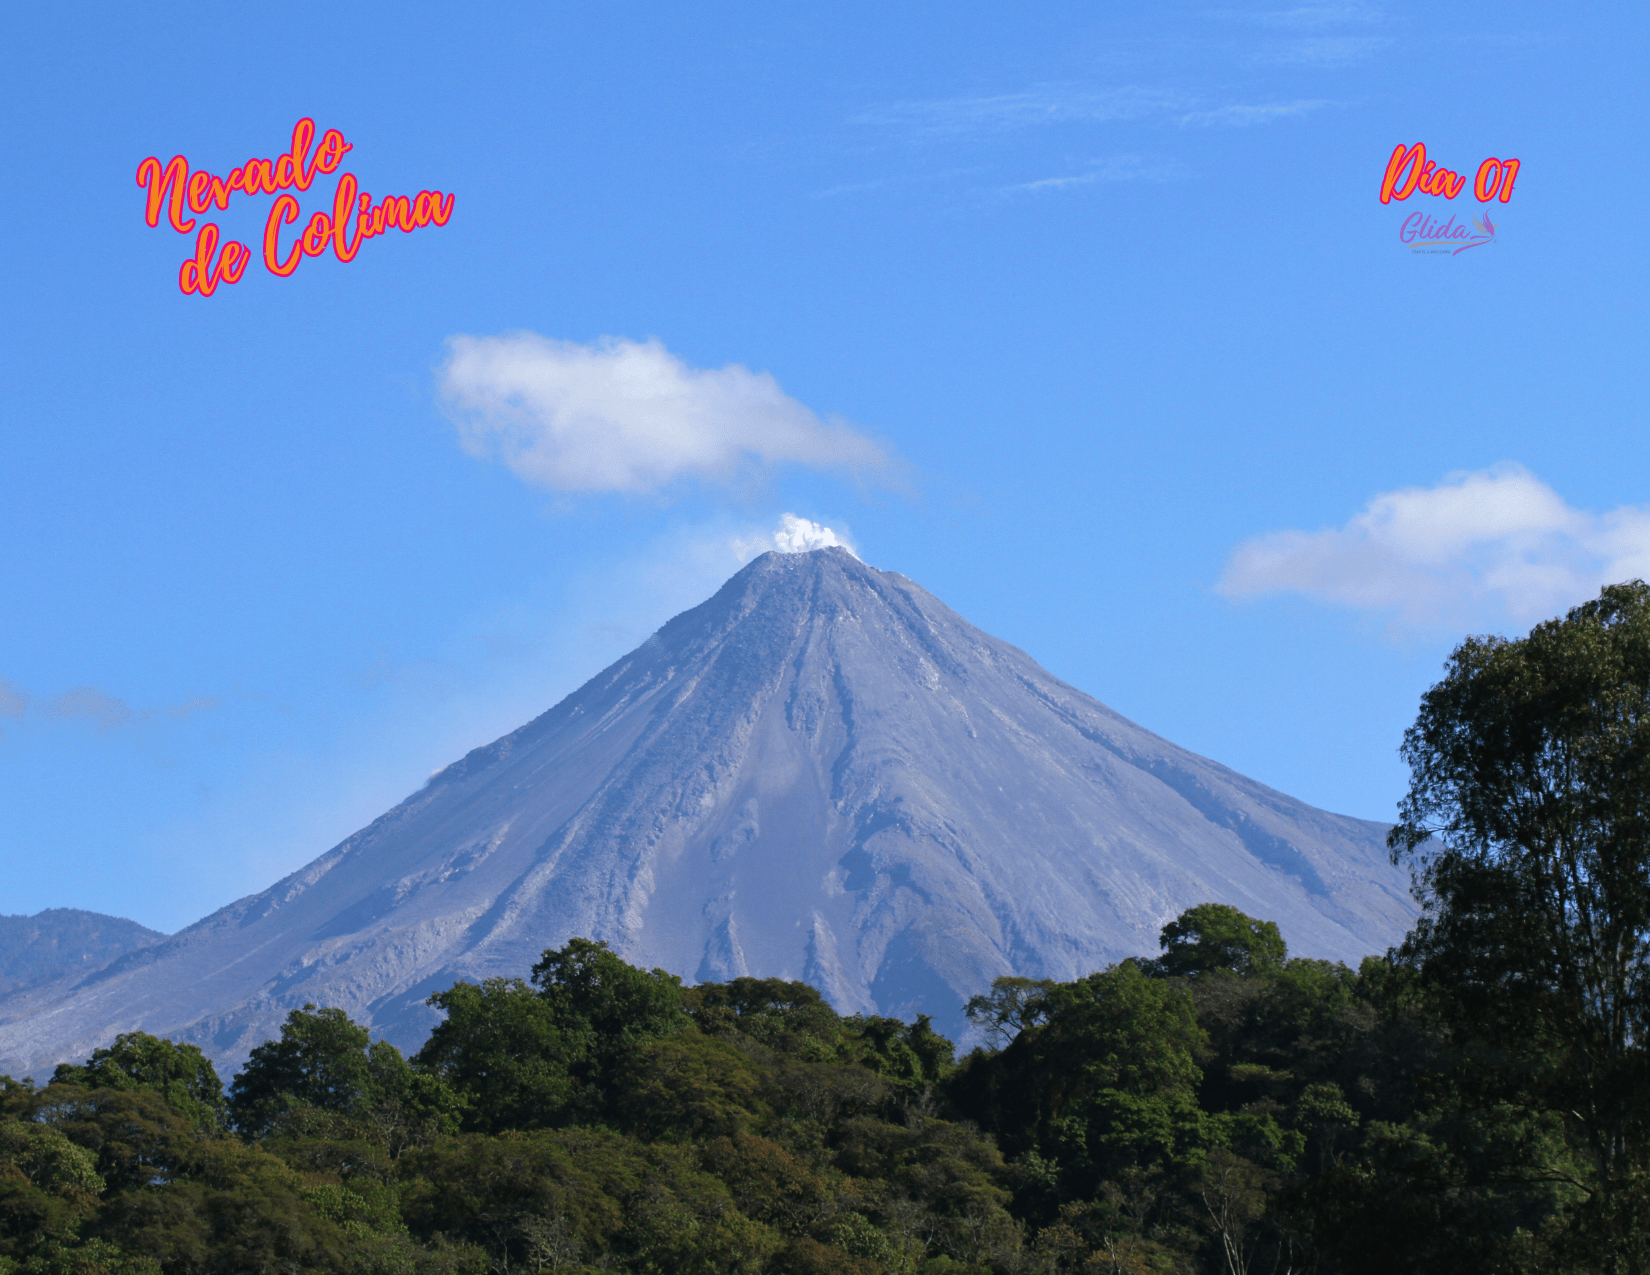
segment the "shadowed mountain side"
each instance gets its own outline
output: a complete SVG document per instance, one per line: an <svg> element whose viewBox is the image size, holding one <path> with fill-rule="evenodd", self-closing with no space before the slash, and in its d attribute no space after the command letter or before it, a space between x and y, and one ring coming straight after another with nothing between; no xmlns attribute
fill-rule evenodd
<svg viewBox="0 0 1650 1275"><path fill-rule="evenodd" d="M1188 905L1217 900L1278 922L1295 953L1354 960L1397 941L1415 914L1405 876L1387 861L1383 825L1324 813L1164 741L1047 674L1022 652L977 630L910 581L834 549L764 556L538 719L438 773L423 790L304 869L63 991L0 1000L0 1063L34 1072L136 1028L188 1038L232 1066L304 1001L338 1005L406 1048L416 1047L434 1020L422 998L460 978L524 974L542 950L577 934L607 939L625 959L703 980L751 974L801 978L820 986L842 1011L931 1012L943 1030L962 1030L961 1003L1003 972L1068 979L1131 954L1155 952L1158 927Z"/></svg>

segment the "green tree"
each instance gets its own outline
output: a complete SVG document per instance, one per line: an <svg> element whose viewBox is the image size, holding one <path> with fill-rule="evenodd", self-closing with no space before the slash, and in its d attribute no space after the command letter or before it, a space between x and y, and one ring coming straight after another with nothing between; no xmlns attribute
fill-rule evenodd
<svg viewBox="0 0 1650 1275"><path fill-rule="evenodd" d="M702 983L682 991L684 1009L703 1030L714 1035L737 1032L780 1052L824 1059L837 1056L843 1045L843 1021L816 988L800 982L771 978L740 977L725 983Z"/></svg>
<svg viewBox="0 0 1650 1275"><path fill-rule="evenodd" d="M97 1172L96 1157L57 1130L35 1121L0 1120L0 1269L8 1257L29 1257L44 1243L74 1242L83 1220L92 1214L106 1183Z"/></svg>
<svg viewBox="0 0 1650 1275"><path fill-rule="evenodd" d="M436 1136L458 1131L465 1104L462 1096L442 1076L415 1068L390 1041L378 1040L369 1045L367 1082L352 1114L367 1125L375 1139L394 1157L410 1146L423 1145Z"/></svg>
<svg viewBox="0 0 1650 1275"><path fill-rule="evenodd" d="M773 1140L746 1133L736 1133L730 1136L711 1139L697 1149L702 1166L728 1186L740 1211L787 1234L803 1233L836 1213L835 1202L828 1177Z"/></svg>
<svg viewBox="0 0 1650 1275"><path fill-rule="evenodd" d="M975 1054L948 1090L963 1112L994 1132L1010 1154L1033 1153L1060 1166L1063 1187L1070 1194L1092 1195L1102 1179L1131 1166L1190 1164L1213 1131L1196 1100L1201 1073L1196 1060L1206 1041L1187 991L1145 975L1133 960L1073 982L1057 984L1042 994L1042 1023L1022 1031L1008 1048L995 1055Z"/></svg>
<svg viewBox="0 0 1650 1275"><path fill-rule="evenodd" d="M112 1192L165 1184L187 1174L186 1165L203 1138L200 1128L152 1089L85 1089L75 1086L53 1084L35 1096L28 1117L55 1129L96 1157L96 1171Z"/></svg>
<svg viewBox="0 0 1650 1275"><path fill-rule="evenodd" d="M318 1132L314 1120L292 1122L306 1112L329 1114L356 1125L395 1154L440 1132L456 1129L460 1100L440 1075L415 1070L389 1041L372 1042L368 1030L352 1021L340 1008L307 1006L290 1012L278 1038L254 1048L244 1069L234 1079L227 1104L236 1128L248 1137L265 1137L285 1123L289 1133L304 1137ZM335 1120L327 1131L340 1133Z"/></svg>
<svg viewBox="0 0 1650 1275"><path fill-rule="evenodd" d="M531 972L532 981L554 1013L555 1027L576 1050L575 1074L588 1083L598 1082L644 1042L679 1032L691 1022L683 1008L681 980L660 968L648 971L629 965L610 950L606 942L575 938L559 949L546 951Z"/></svg>
<svg viewBox="0 0 1650 1275"><path fill-rule="evenodd" d="M847 1025L857 1038L861 1064L883 1079L908 1091L919 1090L943 1080L954 1069L954 1048L951 1041L933 1030L930 1016L920 1013L910 1025L896 1018L877 1016L857 1017L847 1020Z"/></svg>
<svg viewBox="0 0 1650 1275"><path fill-rule="evenodd" d="M289 1013L278 1040L267 1041L253 1050L245 1067L234 1077L228 1103L236 1127L250 1136L263 1136L288 1109L301 1105L345 1114L357 1109L369 1085L370 1065L367 1051L371 1043L369 1030L353 1022L342 1009L308 1004Z"/></svg>
<svg viewBox="0 0 1650 1275"><path fill-rule="evenodd" d="M1650 1173L1650 761L1650 585L1636 581L1604 588L1599 598L1534 628L1525 639L1469 638L1449 658L1444 679L1427 692L1401 750L1412 771L1410 786L1389 841L1395 860L1412 864L1426 911L1404 949L1465 1043L1477 1040L1499 1053L1501 1064L1475 1069L1497 1091L1487 1097L1560 1112L1585 1172L1548 1160L1521 1169L1570 1179L1589 1194L1579 1222L1619 1270L1646 1270L1647 1177Z"/></svg>
<svg viewBox="0 0 1650 1275"><path fill-rule="evenodd" d="M583 1036L571 1041L559 1024L555 1007L520 979L491 978L479 985L462 981L426 1002L446 1013L413 1060L415 1067L443 1078L465 1097L465 1130L495 1133L510 1129L552 1127L564 1122L577 1086L569 1068L582 1056Z"/></svg>
<svg viewBox="0 0 1650 1275"><path fill-rule="evenodd" d="M486 1248L497 1270L521 1269L559 1252L557 1260L618 1269L655 1272L756 1272L779 1243L777 1234L739 1213L726 1186L700 1168L691 1149L663 1144L650 1146L606 1129L564 1129L486 1136L465 1134L410 1153L401 1163L409 1178L404 1214L412 1234L424 1239L446 1238Z"/></svg>
<svg viewBox="0 0 1650 1275"><path fill-rule="evenodd" d="M999 1048L1006 1046L1023 1031L1041 1022L1044 1016L1044 994L1056 984L1051 980L1037 980L1014 976L1001 976L993 980L991 993L973 995L965 1006L965 1014Z"/></svg>
<svg viewBox="0 0 1650 1275"><path fill-rule="evenodd" d="M647 1043L691 1027L679 978L659 969L643 970L626 963L601 942L576 937L559 949L547 950L532 971L533 988L518 979L492 978L481 984L459 983L427 1001L447 1014L414 1059L415 1069L449 1084L465 1103L464 1128L484 1132L555 1127L602 1118L612 1081Z"/></svg>
<svg viewBox="0 0 1650 1275"><path fill-rule="evenodd" d="M1230 905L1207 903L1186 910L1162 929L1160 939L1162 954L1152 965L1153 971L1168 976L1188 977L1213 973L1244 975L1261 974L1281 968L1288 951L1275 922L1255 920Z"/></svg>
<svg viewBox="0 0 1650 1275"><path fill-rule="evenodd" d="M172 1177L160 1188L147 1183L133 1185L108 1199L97 1222L100 1234L132 1252L154 1259L170 1272L211 1272L215 1275L251 1275L277 1271L343 1272L356 1268L364 1250L359 1236L352 1236L304 1198L304 1184L293 1170L265 1150L233 1138L200 1138L180 1146Z"/></svg>
<svg viewBox="0 0 1650 1275"><path fill-rule="evenodd" d="M749 1130L756 1122L760 1107L761 1075L741 1051L728 1042L692 1030L650 1042L638 1049L619 1069L613 1083L611 1107L616 1124L649 1140L704 1140Z"/></svg>
<svg viewBox="0 0 1650 1275"><path fill-rule="evenodd" d="M826 1237L857 1258L880 1256L887 1266L898 1268L898 1258L934 1254L981 1266L1018 1245L1018 1229L1007 1209L1010 1199L1002 1155L992 1139L967 1125L912 1114L900 1124L863 1117L847 1119L835 1132L835 1165L853 1176L867 1217L857 1224L852 1217L842 1218Z"/></svg>
<svg viewBox="0 0 1650 1275"><path fill-rule="evenodd" d="M162 1094L173 1107L205 1127L215 1125L224 1117L224 1100L221 1083L212 1063L196 1045L178 1043L141 1032L119 1034L110 1047L95 1050L86 1063L80 1065L60 1064L53 1075L53 1083L77 1085L89 1089L106 1088L124 1090L148 1089Z"/></svg>

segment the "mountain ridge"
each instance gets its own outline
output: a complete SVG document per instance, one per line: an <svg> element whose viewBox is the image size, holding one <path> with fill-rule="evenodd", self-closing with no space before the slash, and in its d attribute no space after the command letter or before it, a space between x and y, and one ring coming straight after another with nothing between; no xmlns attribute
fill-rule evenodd
<svg viewBox="0 0 1650 1275"><path fill-rule="evenodd" d="M1158 737L1044 671L1025 653L974 628L905 576L875 570L840 548L763 556L544 713L456 760L396 807L296 872L65 990L0 999L0 1064L34 1070L136 1027L179 1035L232 1062L275 1031L286 1010L309 999L338 1005L408 1048L436 1021L422 999L458 979L524 973L540 952L578 933L608 940L624 957L701 981L757 973L807 979L844 1011L927 1012L956 1032L963 1000L1001 972L1065 978L1156 947L1156 928L1187 905L1218 900L1279 922L1296 952L1352 959L1395 943L1415 913L1406 880L1386 859L1383 825L1319 811Z"/></svg>
<svg viewBox="0 0 1650 1275"><path fill-rule="evenodd" d="M75 908L53 908L30 915L0 915L0 998L104 968L134 952L165 941L167 936L129 919Z"/></svg>

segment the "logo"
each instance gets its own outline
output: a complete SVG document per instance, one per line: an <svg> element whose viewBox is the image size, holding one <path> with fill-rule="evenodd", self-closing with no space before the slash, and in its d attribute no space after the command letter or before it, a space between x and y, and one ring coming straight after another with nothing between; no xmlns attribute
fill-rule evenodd
<svg viewBox="0 0 1650 1275"><path fill-rule="evenodd" d="M278 195L267 212L262 237L262 260L268 272L279 277L291 276L305 257L319 257L330 249L340 262L351 262L366 240L396 229L408 233L421 227L447 225L456 197L437 190L420 190L416 196L393 195L374 200L350 171L340 175L324 210L315 210L294 240L282 247L282 229L301 220L301 202L290 191L308 192L317 175L332 175L342 165L345 154L354 149L337 129L327 129L316 146L316 123L306 116L294 126L289 151L274 158L251 158L224 179L204 170L192 170L182 154L163 165L157 156L146 157L137 168L136 183L146 191L144 215L148 227L158 227L163 209L171 229L183 235L196 230L197 220L185 213L205 214L210 207L228 211L232 195ZM246 244L222 237L218 224L207 222L197 230L194 253L179 266L178 287L185 295L211 296L221 284L238 284L254 254Z"/></svg>
<svg viewBox="0 0 1650 1275"><path fill-rule="evenodd" d="M1496 227L1487 213L1471 218L1473 230L1464 225L1456 225L1454 213L1442 224L1429 215L1418 211L1409 214L1399 228L1399 238L1412 252L1457 255L1468 249L1495 242Z"/></svg>

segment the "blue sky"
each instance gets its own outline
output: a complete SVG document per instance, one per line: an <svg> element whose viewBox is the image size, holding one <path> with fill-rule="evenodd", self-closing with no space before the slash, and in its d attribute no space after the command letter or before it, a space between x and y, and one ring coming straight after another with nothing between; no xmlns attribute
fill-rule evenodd
<svg viewBox="0 0 1650 1275"><path fill-rule="evenodd" d="M786 513L817 521L1147 728L1336 812L1387 819L1405 783L1395 749L1421 694L1462 632L1517 632L1625 575L1650 574L1644 291L1645 15L1624 6L1463 5L496 5L31 6L9 12L0 48L9 198L0 204L0 368L0 913L87 906L172 930L304 863L411 792L436 768L532 716L719 584ZM302 115L351 141L343 167L376 195L438 189L457 196L449 224L368 241L349 265L324 255L277 279L258 262L210 298L180 294L175 278L194 238L144 224L138 161L177 154L216 174L283 149ZM1493 155L1522 163L1492 243L1452 257L1408 252L1397 230L1414 209L1481 216L1472 195L1381 206L1379 180L1394 144L1416 142L1457 172ZM256 252L272 196L239 196L215 220ZM318 177L302 209L329 207L334 178Z"/></svg>

